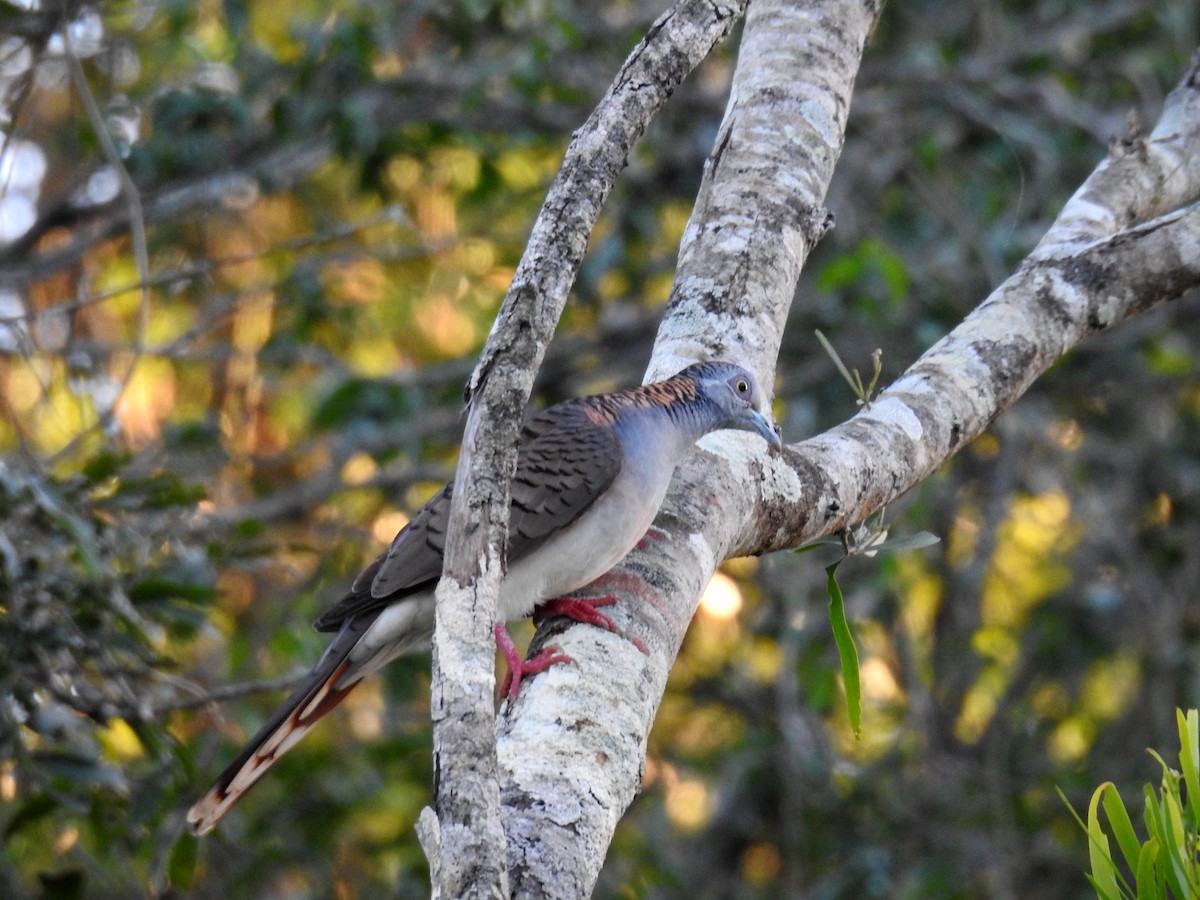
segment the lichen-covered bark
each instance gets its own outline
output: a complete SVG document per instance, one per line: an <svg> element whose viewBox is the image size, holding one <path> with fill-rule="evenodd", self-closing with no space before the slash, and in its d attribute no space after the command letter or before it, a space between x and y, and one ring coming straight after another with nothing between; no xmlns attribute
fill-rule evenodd
<svg viewBox="0 0 1200 900"><path fill-rule="evenodd" d="M757 2L750 7L728 106L705 171L694 209L682 239L675 281L646 380L659 380L698 359L736 359L750 368L769 393L783 328L800 272L808 254L833 221L822 204L842 146L853 85L867 38L878 14L878 4Z"/></svg>
<svg viewBox="0 0 1200 900"><path fill-rule="evenodd" d="M751 437L732 433L711 434L683 466L647 541L593 589L623 597L612 617L650 651L643 656L631 643L588 626L570 627L554 641L576 660L533 679L499 722L498 742L514 890L523 896L578 896L587 892L616 822L637 790L648 732L670 668L705 582L728 556L793 547L860 520L914 485L985 428L1050 365L1085 337L1200 284L1200 188L1194 151L1200 133L1194 61L1151 136L1118 146L1071 202L1026 264L854 419L827 433L789 448L781 459L769 459ZM840 124L862 44L873 16L861 4L823 5L820 17L760 0L747 24L737 78L758 86L753 91L736 88L683 244L678 279L648 377L660 377L699 357L735 358L765 377L772 372L782 322L803 258L822 230L824 185L841 143ZM821 74L795 68L780 85L770 86L759 64L787 70L785 45L790 42ZM757 23L769 23L780 46L771 52L757 44ZM738 123L771 122L757 131L753 149L738 140ZM777 23L810 15L803 35L788 34ZM789 199L779 194L781 184L797 193Z"/></svg>
<svg viewBox="0 0 1200 900"><path fill-rule="evenodd" d="M669 502L653 531L629 560L585 592L617 593L623 599L613 616L648 646L644 656L631 642L589 626L570 628L554 642L577 663L556 667L529 682L499 722L498 747L513 893L523 897L580 897L590 893L618 820L639 789L646 737L696 599L726 550L691 525L707 512L745 517L730 469L720 458L761 470L754 454L763 441L748 435L725 433L703 441L722 457L708 457ZM854 76L877 9L858 2L803 4L756 0L747 19L731 99L682 247L677 279L647 380L668 376L696 359L726 358L748 365L769 388L784 320L804 258L827 226L822 202L840 147Z"/></svg>
<svg viewBox="0 0 1200 900"><path fill-rule="evenodd" d="M467 391L470 408L459 464L442 582L439 586L434 644L432 705L436 783L436 817L422 816L421 833L433 874L434 894L450 898L508 896L509 888L495 756L491 629L495 618L496 590L501 575L509 500L508 483L515 465L517 432L534 376L559 317L600 210L635 141L678 84L728 32L744 8L744 1L716 5L696 0L681 0L659 19L631 55L595 111L573 137L558 176L535 223L529 242Z"/></svg>

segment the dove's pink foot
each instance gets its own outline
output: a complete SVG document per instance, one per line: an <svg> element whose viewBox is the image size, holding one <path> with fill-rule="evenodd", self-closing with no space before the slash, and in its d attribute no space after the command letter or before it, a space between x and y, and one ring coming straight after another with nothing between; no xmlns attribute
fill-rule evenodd
<svg viewBox="0 0 1200 900"><path fill-rule="evenodd" d="M510 702L516 699L523 676L539 673L557 663L573 662L572 657L559 653L556 647L546 647L531 660L523 660L502 622L494 625L495 642L500 653L504 656L508 669L500 688L500 696L507 695Z"/></svg>
<svg viewBox="0 0 1200 900"><path fill-rule="evenodd" d="M557 598L549 600L537 607L533 615L534 622L540 624L544 619L556 616L562 616L578 622L594 625L626 638L644 654L649 655L645 645L637 638L628 637L611 618L598 611L597 607L612 605L617 602L617 597L610 595L594 598Z"/></svg>

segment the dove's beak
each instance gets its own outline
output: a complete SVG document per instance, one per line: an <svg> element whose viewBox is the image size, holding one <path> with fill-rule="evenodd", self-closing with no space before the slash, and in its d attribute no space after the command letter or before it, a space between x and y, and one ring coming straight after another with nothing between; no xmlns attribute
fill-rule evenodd
<svg viewBox="0 0 1200 900"><path fill-rule="evenodd" d="M778 427L768 416L752 408L747 410L739 422L739 427L744 430L756 432L766 440L773 455L778 455L782 450L782 441Z"/></svg>

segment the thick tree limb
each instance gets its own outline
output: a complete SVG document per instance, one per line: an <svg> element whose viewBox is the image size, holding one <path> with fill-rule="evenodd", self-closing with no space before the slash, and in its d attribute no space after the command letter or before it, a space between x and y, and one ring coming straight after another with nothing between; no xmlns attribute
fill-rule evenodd
<svg viewBox="0 0 1200 900"><path fill-rule="evenodd" d="M693 359L717 356L750 365L769 386L783 322L803 259L824 228L822 201L839 151L855 73L877 11L860 3L794 4L761 0L752 5L745 28L731 99L680 254L680 267L649 378L670 374ZM704 470L688 490L678 490L657 523L669 540L647 539L645 548L586 592L616 593L626 600L615 615L632 618L632 633L648 644L645 656L627 640L591 627L569 629L554 641L579 664L555 667L532 681L501 720L498 744L513 890L520 896L579 897L591 892L617 821L639 790L647 735L694 603L721 557L686 536L687 524L710 502L735 509L729 476ZM704 441L742 453L763 444L756 438L728 433Z"/></svg>
<svg viewBox="0 0 1200 900"><path fill-rule="evenodd" d="M720 7L695 0L682 0L661 17L629 57L598 107L573 137L562 166L539 216L467 392L470 409L459 463L443 576L439 586L434 644L432 716L434 722L437 822L425 814L421 833L432 864L435 895L450 897L507 895L509 891L494 742L492 625L495 620L496 590L502 571L509 498L508 483L515 465L517 429L546 345L557 323L600 209L636 140L679 83L729 31L743 7L739 2Z"/></svg>
<svg viewBox="0 0 1200 900"><path fill-rule="evenodd" d="M768 464L759 492L759 509L736 550L740 553L759 553L796 546L862 520L917 484L978 435L1047 369L1083 339L1200 285L1200 204L1194 204L1092 244L1070 257L1026 264L856 417L827 433L789 448L780 464Z"/></svg>
<svg viewBox="0 0 1200 900"><path fill-rule="evenodd" d="M682 468L651 537L597 588L624 597L614 617L649 648L648 659L620 638L585 627L570 627L554 640L578 665L557 667L531 682L500 723L499 746L514 883L534 894L559 895L538 878L565 878L561 860L570 852L592 861L636 791L649 727L700 592L717 565L729 556L793 547L862 519L924 478L981 430L1051 364L1082 339L1200 283L1200 205L1192 171L1199 121L1194 108L1193 64L1149 141L1118 148L1068 205L1060 220L1017 273L857 417L828 433L790 448L783 460L769 461L751 436L712 434ZM745 282L747 268L797 270L805 242L815 239L821 195L804 189L804 182L723 164L725 154L736 147L737 106L748 98L737 91L697 206L724 191L736 197L739 186L708 183L745 177L770 193L763 210L793 210L793 217L738 215L735 203L719 229L706 229L698 210L684 243L719 238L727 249L722 267L689 283L690 266L682 267L652 371L659 376L693 353L724 353L764 370L757 340L790 299L793 286L781 277L768 286ZM818 103L775 104L780 94L763 90L758 102L773 107L773 129L758 136L763 142L792 145L774 150L791 167L805 140L791 142L792 128L811 127ZM753 7L745 41L752 41L755 15L768 19L766 0ZM799 192L790 204L772 188L783 180ZM838 54L827 54L817 64L827 73ZM855 21L844 11L829 14L830 21ZM738 70L753 63L744 45ZM807 42L837 41L808 31ZM684 246L680 263L701 255Z"/></svg>

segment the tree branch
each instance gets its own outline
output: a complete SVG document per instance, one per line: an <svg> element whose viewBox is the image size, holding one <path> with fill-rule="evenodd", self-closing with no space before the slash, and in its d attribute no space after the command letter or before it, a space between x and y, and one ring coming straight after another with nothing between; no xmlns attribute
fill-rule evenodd
<svg viewBox="0 0 1200 900"><path fill-rule="evenodd" d="M859 3L799 4L758 0L750 7L729 103L680 252L680 267L648 378L668 374L695 359L717 356L749 364L769 386L782 326L803 258L824 229L823 199L840 146L855 72L878 10ZM571 627L553 639L577 664L553 668L529 683L501 719L497 750L505 779L503 797L514 893L533 896L576 897L590 893L619 819L640 787L647 736L695 601L725 551L695 534L692 525L709 505L717 517L732 513L722 544L730 548L745 517L727 464L705 453L702 461L687 467L688 479L676 484L650 536L619 568L587 589L622 597L613 617L647 645L645 656L630 641L592 627ZM727 432L701 442L736 456L755 446L753 437ZM545 642L554 623L537 635Z"/></svg>
<svg viewBox="0 0 1200 900"><path fill-rule="evenodd" d="M455 897L509 894L495 754L491 628L495 618L496 591L502 571L509 498L508 482L515 466L518 425L546 346L558 320L603 203L637 139L680 82L728 32L743 7L738 1L719 8L699 0L681 0L653 25L646 37L632 52L598 107L573 137L562 166L541 211L467 391L470 408L459 463L442 580L439 584L433 659L433 712L437 823L423 815L421 833L431 860L436 895Z"/></svg>
<svg viewBox="0 0 1200 900"><path fill-rule="evenodd" d="M1195 146L1193 63L1150 140L1119 148L1067 206L1059 222L1022 268L870 407L831 432L790 448L783 460L769 461L741 434L711 435L684 465L648 540L600 584L625 599L613 617L649 648L648 659L616 636L577 626L555 636L555 643L578 664L552 669L532 682L501 722L499 754L507 779L504 790L511 854L524 852L526 865L513 864L514 878L565 877L556 864L570 852L594 861L638 787L647 733L701 590L717 565L729 556L793 547L864 518L917 483L984 428L1046 368L1085 337L1200 283L1200 206L1197 197L1188 145ZM696 353L733 355L764 371L763 340L791 297L789 279L818 233L824 173L831 169L841 142L825 140L831 159L801 148L823 144L789 137L797 127L834 135L821 111L843 109L800 94L792 105L778 100L818 83L829 86L842 55L810 54L822 76L762 88L757 102L771 110L772 124L756 140L791 145L760 152L778 168L724 164L738 147L739 118L750 122L751 99L736 86L681 253L681 270L651 371L657 377ZM805 47L828 45L862 49L872 17L844 9L803 33ZM763 56L749 52L756 22L799 13L775 8L765 0L752 8L737 75ZM724 217L720 228L707 227L698 209L723 192L737 198L742 175L761 186L742 192L742 215L735 201L711 207ZM793 202L768 199L762 219L743 211L760 203L747 199L782 182L795 192ZM707 240L723 246L723 264L693 277L692 258L710 259L694 247ZM854 64L832 95L848 102ZM840 21L862 23L851 38L832 26ZM592 883L581 878L572 887L585 892ZM532 893L558 894L540 882ZM795 174L799 156L809 176Z"/></svg>

